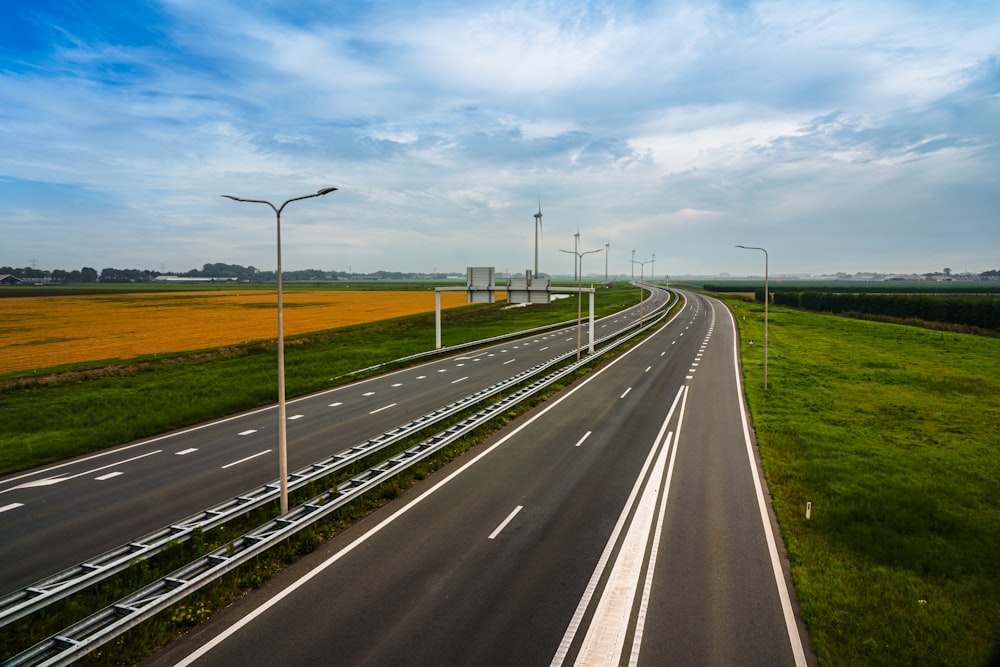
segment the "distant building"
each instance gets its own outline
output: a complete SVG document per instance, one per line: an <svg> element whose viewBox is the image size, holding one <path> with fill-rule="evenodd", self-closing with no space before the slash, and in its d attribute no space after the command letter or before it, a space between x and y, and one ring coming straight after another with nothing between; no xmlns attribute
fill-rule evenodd
<svg viewBox="0 0 1000 667"><path fill-rule="evenodd" d="M0 274L0 285L20 285L24 282L19 278L10 274Z"/></svg>

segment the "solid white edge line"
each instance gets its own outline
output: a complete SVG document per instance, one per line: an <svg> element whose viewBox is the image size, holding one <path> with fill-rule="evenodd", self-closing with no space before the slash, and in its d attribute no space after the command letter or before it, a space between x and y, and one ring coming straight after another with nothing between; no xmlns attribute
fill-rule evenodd
<svg viewBox="0 0 1000 667"><path fill-rule="evenodd" d="M268 600L215 637L209 640L186 658L177 663L174 667L186 667L239 631L332 565L390 525L451 481L518 434L567 399L638 349L676 319L683 308L656 332L641 341L603 367L588 375L579 385L572 387L562 396L556 399L522 424L474 457L393 514L386 518L336 553Z"/></svg>
<svg viewBox="0 0 1000 667"><path fill-rule="evenodd" d="M18 508L24 506L24 504L15 502L16 503L11 503L7 505L0 507L0 513L1 513Z"/></svg>
<svg viewBox="0 0 1000 667"><path fill-rule="evenodd" d="M519 505L514 508L514 509L497 527L488 537L488 539L492 540L496 538L516 515L523 509L523 506Z"/></svg>
<svg viewBox="0 0 1000 667"><path fill-rule="evenodd" d="M759 512L764 530L770 558L790 643L796 666L807 666L805 654L777 550L775 539L770 522L762 486L750 435L750 428L745 406L738 357L739 334L732 314L727 307L734 335L734 372L743 427L745 446L753 478Z"/></svg>

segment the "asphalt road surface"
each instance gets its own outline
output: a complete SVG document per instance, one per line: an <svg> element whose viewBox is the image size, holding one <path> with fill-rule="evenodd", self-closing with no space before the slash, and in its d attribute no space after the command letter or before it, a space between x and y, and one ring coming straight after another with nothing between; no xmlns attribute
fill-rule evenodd
<svg viewBox="0 0 1000 667"><path fill-rule="evenodd" d="M57 464L5 477L0 480L0 595L6 594L277 479L277 408L272 406ZM289 471L294 471L338 453L569 350L576 350L578 329L574 326L464 353L287 402L287 424ZM596 322L595 337L600 337L637 320L640 309L636 306ZM667 292L655 288L643 307L646 313L669 298Z"/></svg>
<svg viewBox="0 0 1000 667"><path fill-rule="evenodd" d="M762 665L770 666L815 664L796 607L742 407L733 320L721 303L689 294L686 308L654 335L598 369L381 510L337 536L314 553L147 661L152 665Z"/></svg>

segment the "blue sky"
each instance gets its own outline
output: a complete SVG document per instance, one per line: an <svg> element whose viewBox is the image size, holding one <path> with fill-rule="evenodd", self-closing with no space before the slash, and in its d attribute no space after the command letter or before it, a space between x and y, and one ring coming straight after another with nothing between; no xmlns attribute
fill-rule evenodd
<svg viewBox="0 0 1000 667"><path fill-rule="evenodd" d="M544 230L539 254L542 271L572 274L575 232L585 250L609 247L610 273L631 273L630 259L655 259L656 274L760 274L763 255L734 248L739 243L768 248L772 273L980 271L1000 268L1000 5L990 1L599 2L439 1L300 2L293 0L167 0L160 2L77 0L7 0L0 9L0 265L71 269L86 266L184 271L212 261L275 268L274 212L264 206L231 202L219 194L280 201L335 185L338 193L288 205L281 218L285 269L463 271L468 264L522 272L534 263L534 214L541 199ZM583 272L604 275L604 257L589 255Z"/></svg>

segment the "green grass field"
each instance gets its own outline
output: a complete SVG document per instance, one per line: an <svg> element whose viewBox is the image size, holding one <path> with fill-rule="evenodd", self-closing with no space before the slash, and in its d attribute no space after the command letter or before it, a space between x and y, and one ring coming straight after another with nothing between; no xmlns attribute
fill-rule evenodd
<svg viewBox="0 0 1000 667"><path fill-rule="evenodd" d="M61 367L52 373L19 373L0 376L0 474L55 461L276 402L277 398L277 350L273 340L226 348L135 359L110 366L87 364ZM316 391L362 377L348 373L435 348L434 313L286 338L286 394L291 397ZM506 303L476 305L442 312L442 343L448 346L577 318L576 298L566 298L545 306L505 309ZM595 311L599 317L639 302L639 289L619 282L610 288L596 290ZM587 296L583 298L583 311L586 318Z"/></svg>
<svg viewBox="0 0 1000 667"><path fill-rule="evenodd" d="M763 304L728 299L740 325L746 389L764 467L792 565L792 573L810 634L822 665L983 665L1000 636L1000 341L996 339L859 320L774 307L770 308L768 394L762 392ZM812 503L811 520L805 517L806 502Z"/></svg>

